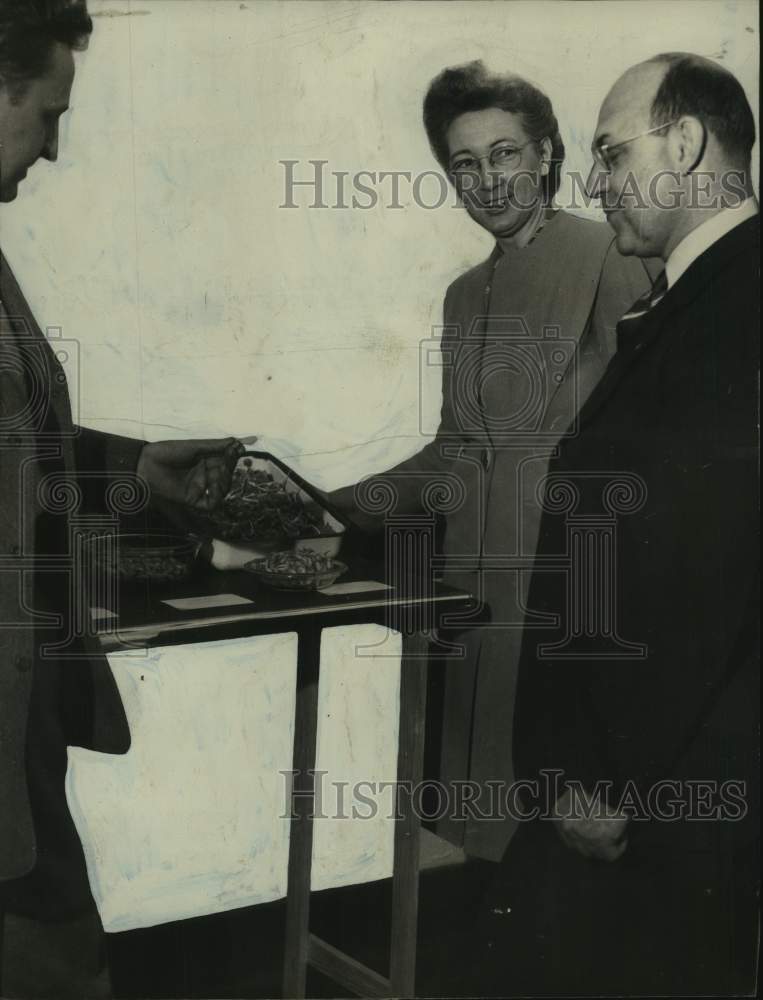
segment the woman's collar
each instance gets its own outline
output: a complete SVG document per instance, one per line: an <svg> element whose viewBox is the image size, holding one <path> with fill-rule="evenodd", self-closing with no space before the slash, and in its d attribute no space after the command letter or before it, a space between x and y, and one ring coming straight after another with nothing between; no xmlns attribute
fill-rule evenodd
<svg viewBox="0 0 763 1000"><path fill-rule="evenodd" d="M496 241L498 247L502 252L521 249L525 248L535 240L548 222L555 216L558 210L551 205L546 205L541 201L539 201L534 212L522 229L512 236L504 239L499 237Z"/></svg>

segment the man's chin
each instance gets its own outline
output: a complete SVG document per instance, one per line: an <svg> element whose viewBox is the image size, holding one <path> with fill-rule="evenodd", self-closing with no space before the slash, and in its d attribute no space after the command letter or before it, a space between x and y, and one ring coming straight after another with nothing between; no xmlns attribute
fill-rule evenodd
<svg viewBox="0 0 763 1000"><path fill-rule="evenodd" d="M615 242L617 249L621 256L627 256L637 254L637 249L633 241L628 234L616 233Z"/></svg>
<svg viewBox="0 0 763 1000"><path fill-rule="evenodd" d="M626 256L636 254L636 248L633 234L620 215L616 212L605 213L607 222L615 234L615 242L618 252L622 255Z"/></svg>

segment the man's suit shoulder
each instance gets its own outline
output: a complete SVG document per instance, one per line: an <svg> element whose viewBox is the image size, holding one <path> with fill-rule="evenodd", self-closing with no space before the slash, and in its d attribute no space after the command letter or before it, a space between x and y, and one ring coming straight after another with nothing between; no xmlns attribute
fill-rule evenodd
<svg viewBox="0 0 763 1000"><path fill-rule="evenodd" d="M706 323L717 323L719 307L730 317L735 317L745 326L754 326L757 333L757 318L759 314L759 222L757 217L737 227L710 247L695 261L676 284L676 293L685 298L687 310L704 316Z"/></svg>

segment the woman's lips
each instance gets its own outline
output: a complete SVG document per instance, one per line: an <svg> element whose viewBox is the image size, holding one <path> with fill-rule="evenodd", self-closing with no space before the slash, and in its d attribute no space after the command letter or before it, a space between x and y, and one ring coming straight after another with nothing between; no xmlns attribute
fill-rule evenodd
<svg viewBox="0 0 763 1000"><path fill-rule="evenodd" d="M483 211L489 214L497 214L504 211L508 207L510 200L508 196L487 200L477 200L478 207Z"/></svg>
<svg viewBox="0 0 763 1000"><path fill-rule="evenodd" d="M515 184L510 184L505 188L489 192L479 188L472 190L467 196L473 207L481 213L489 216L500 215L510 208L521 207L516 203Z"/></svg>
<svg viewBox="0 0 763 1000"><path fill-rule="evenodd" d="M504 194L485 199L478 199L478 204L481 209L488 214L500 214L513 204L514 190L511 186Z"/></svg>

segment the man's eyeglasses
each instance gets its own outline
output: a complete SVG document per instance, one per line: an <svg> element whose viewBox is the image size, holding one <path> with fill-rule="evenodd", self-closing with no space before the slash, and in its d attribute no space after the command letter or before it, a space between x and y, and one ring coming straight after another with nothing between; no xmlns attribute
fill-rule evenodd
<svg viewBox="0 0 763 1000"><path fill-rule="evenodd" d="M595 144L592 148L591 152L595 161L600 167L608 172L612 170L614 163L610 155L612 151L633 142L638 139L658 132L675 124L677 120L671 121L649 129L643 132L614 143L605 143Z"/></svg>
<svg viewBox="0 0 763 1000"><path fill-rule="evenodd" d="M456 159L449 167L450 173L455 177L462 177L478 173L482 162L486 159L494 170L499 171L506 169L512 169L518 166L521 161L523 149L537 140L531 139L519 146L506 144L496 146L486 157L467 156L465 155Z"/></svg>

